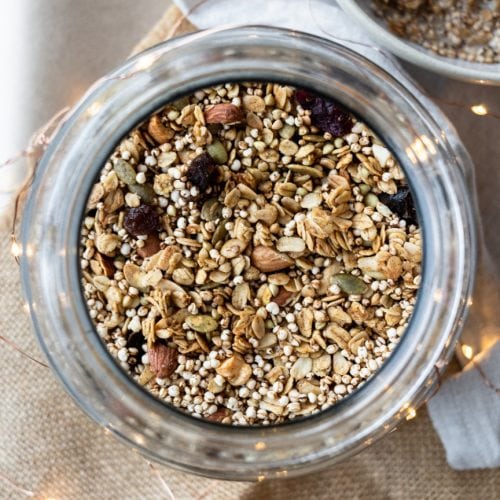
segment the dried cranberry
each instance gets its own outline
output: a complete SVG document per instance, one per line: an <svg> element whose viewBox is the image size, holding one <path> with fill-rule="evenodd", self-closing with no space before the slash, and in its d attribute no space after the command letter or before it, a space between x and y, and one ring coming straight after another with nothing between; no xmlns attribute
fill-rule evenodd
<svg viewBox="0 0 500 500"><path fill-rule="evenodd" d="M189 166L186 174L187 180L199 189L199 191L203 193L215 180L216 164L210 155L206 153L202 153L202 154L194 158Z"/></svg>
<svg viewBox="0 0 500 500"><path fill-rule="evenodd" d="M130 209L125 216L124 221L124 228L132 235L136 236L143 235L147 235L158 231L160 224L159 217L154 207L143 204L138 207Z"/></svg>
<svg viewBox="0 0 500 500"><path fill-rule="evenodd" d="M341 136L350 132L353 125L353 121L349 112L336 103L323 97L314 94L305 90L297 90L295 94L296 100L303 108L311 111L311 115L312 123L324 132L328 132L335 136Z"/></svg>
<svg viewBox="0 0 500 500"><path fill-rule="evenodd" d="M418 219L416 210L414 206L412 195L408 186L403 186L393 195L385 193L378 195L379 200L402 219L405 219L410 224L418 225Z"/></svg>

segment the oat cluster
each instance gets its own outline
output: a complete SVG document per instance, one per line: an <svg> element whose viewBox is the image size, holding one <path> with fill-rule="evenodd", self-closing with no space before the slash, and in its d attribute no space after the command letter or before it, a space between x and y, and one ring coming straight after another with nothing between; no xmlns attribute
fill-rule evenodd
<svg viewBox="0 0 500 500"><path fill-rule="evenodd" d="M396 34L422 46L442 56L480 63L500 63L500 0L374 0L374 8L376 13L387 21L389 28Z"/></svg>
<svg viewBox="0 0 500 500"><path fill-rule="evenodd" d="M124 369L155 396L197 417L237 425L277 423L323 410L363 384L387 359L408 324L419 288L422 256L421 237L412 200L400 166L372 131L330 100L280 84L232 83L202 90L168 105L128 135L109 158L89 198L81 230L81 263L84 295L98 334Z"/></svg>

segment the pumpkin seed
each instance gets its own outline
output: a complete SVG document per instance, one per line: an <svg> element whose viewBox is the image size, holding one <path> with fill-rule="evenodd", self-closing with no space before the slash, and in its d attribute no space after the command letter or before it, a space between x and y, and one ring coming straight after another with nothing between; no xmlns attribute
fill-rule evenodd
<svg viewBox="0 0 500 500"><path fill-rule="evenodd" d="M367 286L365 282L359 278L350 274L337 274L332 277L332 284L338 285L343 292L349 295L359 295L365 293L367 289Z"/></svg>
<svg viewBox="0 0 500 500"><path fill-rule="evenodd" d="M359 184L359 189L361 193L361 194L365 195L369 193L371 189L372 188L368 185L363 183L361 184Z"/></svg>
<svg viewBox="0 0 500 500"><path fill-rule="evenodd" d="M219 327L218 323L215 319L208 315L191 315L186 317L185 321L189 328L197 332L202 333L209 333L214 331Z"/></svg>
<svg viewBox="0 0 500 500"><path fill-rule="evenodd" d="M189 99L187 96L184 96L175 101L174 100L171 104L172 107L178 111L181 111L182 109L190 104Z"/></svg>
<svg viewBox="0 0 500 500"><path fill-rule="evenodd" d="M225 226L226 222L227 221L221 221L214 232L212 238L212 245L215 245L220 241L224 240L228 233L228 232Z"/></svg>
<svg viewBox="0 0 500 500"><path fill-rule="evenodd" d="M365 196L364 201L367 206L375 208L379 202L378 198L375 194L371 193L369 193Z"/></svg>
<svg viewBox="0 0 500 500"><path fill-rule="evenodd" d="M228 159L228 154L223 144L219 141L214 141L213 143L207 146L207 152L217 164L225 164Z"/></svg>
<svg viewBox="0 0 500 500"><path fill-rule="evenodd" d="M122 159L118 159L114 165L113 168L116 174L121 181L128 185L136 184L136 173L133 167L129 163Z"/></svg>
<svg viewBox="0 0 500 500"><path fill-rule="evenodd" d="M151 186L146 184L133 184L129 186L129 191L140 196L142 200L146 203L153 203L156 198L156 194Z"/></svg>
<svg viewBox="0 0 500 500"><path fill-rule="evenodd" d="M204 202L201 211L201 216L202 220L209 221L213 221L220 217L222 213L222 207L216 198L211 198Z"/></svg>

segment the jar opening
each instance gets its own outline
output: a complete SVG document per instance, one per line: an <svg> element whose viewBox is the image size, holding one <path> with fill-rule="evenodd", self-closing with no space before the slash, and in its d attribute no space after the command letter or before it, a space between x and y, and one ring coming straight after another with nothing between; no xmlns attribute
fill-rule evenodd
<svg viewBox="0 0 500 500"><path fill-rule="evenodd" d="M462 175L470 166L469 159L439 110L369 61L338 45L301 33L262 27L247 27L207 32L164 43L127 62L83 99L42 160L23 220L22 282L30 305L38 338L53 368L69 392L89 415L150 457L179 468L216 477L246 479L286 472L290 475L306 472L350 454L388 431L405 416L407 409L421 402L431 386L436 364L445 362L458 335L472 284L475 256L472 209ZM411 335L405 335L390 359L368 383L335 406L312 417L277 426L237 427L205 423L169 409L130 382L129 377L107 356L81 298L77 256L82 211L96 175L121 139L136 125L169 101L218 81L290 81L318 93L327 93L378 132L387 148L395 154L414 193L417 212L422 224L425 262L419 296L410 324ZM61 206L65 206L65 217L61 217Z"/></svg>
<svg viewBox="0 0 500 500"><path fill-rule="evenodd" d="M333 407L377 375L408 326L420 283L422 254L419 225L411 191L397 160L371 129L330 97L282 83L233 81L213 84L166 103L123 137L98 173L82 215L79 258L82 299L88 304L90 318L109 353L137 385L168 405L209 423L270 426L307 418Z"/></svg>

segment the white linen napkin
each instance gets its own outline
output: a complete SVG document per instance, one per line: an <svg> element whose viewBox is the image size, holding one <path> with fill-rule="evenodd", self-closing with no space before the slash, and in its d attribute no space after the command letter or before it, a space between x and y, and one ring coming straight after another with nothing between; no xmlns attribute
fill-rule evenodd
<svg viewBox="0 0 500 500"><path fill-rule="evenodd" d="M484 376L497 388L500 381L500 342L483 359L475 361L464 371L443 384L442 388L428 405L434 426L445 448L449 465L457 469L469 469L500 466L500 399L498 393L485 383ZM297 30L332 39L363 55L387 70L400 81L429 108L436 108L435 104L425 96L402 69L396 59L388 56L377 49L364 32L333 0L216 0L203 2L199 0L173 0L195 26L202 29L226 25L269 25ZM446 131L451 125L444 119L440 124ZM476 369L479 364L482 374Z"/></svg>
<svg viewBox="0 0 500 500"><path fill-rule="evenodd" d="M451 467L458 470L469 469L498 467L500 463L500 395L494 387L496 381L496 388L500 379L500 341L497 341L491 348L474 359L462 372L447 380L436 396L428 402L428 408L433 424L445 447L447 460Z"/></svg>

